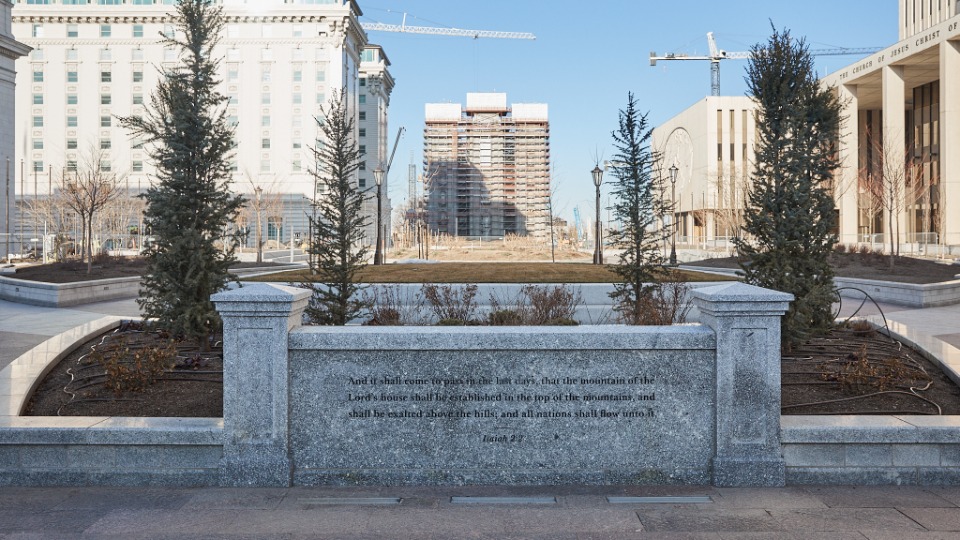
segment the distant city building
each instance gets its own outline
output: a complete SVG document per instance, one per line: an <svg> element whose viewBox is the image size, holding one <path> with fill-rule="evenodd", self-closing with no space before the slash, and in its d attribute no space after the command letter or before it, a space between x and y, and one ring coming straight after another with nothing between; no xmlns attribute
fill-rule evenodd
<svg viewBox="0 0 960 540"><path fill-rule="evenodd" d="M5 0L0 0L0 245L0 249L7 249L10 231L8 227L13 230L17 222L16 211L17 174L16 169L18 162L15 152L15 60L29 53L30 49L23 44L16 41L12 32L11 19L12 2ZM0 257L7 258L8 252L0 253Z"/></svg>
<svg viewBox="0 0 960 540"><path fill-rule="evenodd" d="M739 226L754 159L755 129L755 103L748 97L711 97L705 98L655 129L653 133L653 147L663 157L658 172L666 188L666 197L671 197L673 190L670 181L669 168L677 166L675 213L678 224L678 242L712 246L728 245Z"/></svg>
<svg viewBox="0 0 960 540"><path fill-rule="evenodd" d="M317 145L321 133L315 120L334 93L343 90L349 112L355 118L356 139L365 150L365 166L384 161L388 101L394 83L388 71L389 62L379 46L369 45L358 19L362 13L354 0L221 0L227 22L215 55L220 58L221 91L228 99L227 120L237 128L232 187L238 193L253 194L255 186L283 206L263 217L266 237L286 243L294 231L305 237L311 201L317 189L311 173L316 171L311 149ZM28 178L35 179L41 196L63 174L70 175L92 150L102 151L102 163L110 170L126 175L128 186L146 189L156 175L140 140L132 139L115 117L143 114L162 72L179 62L178 49L164 46L159 35L172 36L176 28L174 0L126 0L125 2L20 2L13 8L13 31L35 50L17 63L21 83L17 89L16 155L26 160ZM372 171L376 164L358 172L355 180L362 190L374 185ZM33 195L34 181L28 181L28 195ZM389 216L389 200L385 200L385 215ZM375 212L376 205L366 207L367 212Z"/></svg>
<svg viewBox="0 0 960 540"><path fill-rule="evenodd" d="M459 104L426 104L425 112L423 175L427 200L427 221L432 232L464 237L500 237L511 234L549 237L550 157L548 109L547 104L513 104L508 108L506 93L469 93L465 107Z"/></svg>
<svg viewBox="0 0 960 540"><path fill-rule="evenodd" d="M388 180L386 172L390 155L388 125L388 113L390 98L395 82L388 70L390 63L382 48L378 45L369 44L362 50L359 78L359 109L358 118L360 149L364 155L359 176L359 187L370 194L365 203L364 214L372 217L367 228L366 237L375 243L376 233L376 193L377 187L372 172L379 167L385 171L382 187L382 223L385 243L390 236L391 226L391 204L388 192Z"/></svg>

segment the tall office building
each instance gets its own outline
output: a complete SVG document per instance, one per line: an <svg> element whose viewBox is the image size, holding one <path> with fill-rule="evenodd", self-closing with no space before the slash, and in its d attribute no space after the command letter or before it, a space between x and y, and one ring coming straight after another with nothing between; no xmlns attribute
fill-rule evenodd
<svg viewBox="0 0 960 540"><path fill-rule="evenodd" d="M29 53L29 48L14 39L11 26L11 13L12 3L7 0L0 0L0 213L0 239L3 243L1 249L7 250L0 254L0 257L6 258L9 252L10 233L17 221L16 216L15 194L17 189L15 170L17 164L14 141L15 95L15 60Z"/></svg>
<svg viewBox="0 0 960 540"><path fill-rule="evenodd" d="M381 222L384 239L388 239L391 229L391 204L388 194L388 168L390 155L388 127L388 113L390 98L395 82L388 69L390 62L380 45L369 44L363 48L359 73L358 118L358 137L361 153L365 154L359 173L359 187L371 195L365 199L365 214L372 217L366 231L367 238L375 241L376 234L377 188L372 172L378 168L385 171L380 189L382 199Z"/></svg>
<svg viewBox="0 0 960 540"><path fill-rule="evenodd" d="M388 96L393 84L381 48L374 46L367 52L368 39L359 23L360 9L354 0L221 0L227 23L215 54L220 59L221 92L229 99L227 119L236 126L236 149L231 187L239 193L253 193L255 186L283 202L281 215L265 216L267 236L287 242L292 231L306 231L309 201L315 194L312 151L321 136L317 121L333 93L343 90L349 113L355 117L357 143L367 149L366 164L382 161L381 132L386 130ZM13 9L13 31L35 50L16 64L22 80L17 89L16 155L26 161L29 195L37 184L41 195L64 173L68 174L92 154L99 154L104 167L126 175L130 188L146 188L156 175L141 142L130 138L115 117L143 113L163 69L178 63L178 49L163 45L159 35L172 36L176 29L174 0L50 0L42 4L20 1ZM369 56L369 77L384 82L361 87L361 69ZM371 166L355 175L359 187L372 182Z"/></svg>
<svg viewBox="0 0 960 540"><path fill-rule="evenodd" d="M467 237L499 237L510 234L544 237L549 235L550 162L548 108L546 104L514 104L508 108L506 93L469 93L465 108L459 104L427 104L425 108L424 153L423 175L427 200L427 223L434 232Z"/></svg>

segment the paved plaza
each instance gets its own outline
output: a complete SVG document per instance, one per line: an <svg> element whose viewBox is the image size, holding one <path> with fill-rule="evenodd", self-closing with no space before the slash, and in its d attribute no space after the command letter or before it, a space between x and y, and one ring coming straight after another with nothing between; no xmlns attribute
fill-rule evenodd
<svg viewBox="0 0 960 540"><path fill-rule="evenodd" d="M896 540L907 539L950 540L960 537L960 488L918 487L842 487L776 488L648 487L389 488L300 488L252 489L197 488L3 488L0 492L0 539L160 538L179 539L247 538L252 539L362 538L367 539L646 539Z"/></svg>

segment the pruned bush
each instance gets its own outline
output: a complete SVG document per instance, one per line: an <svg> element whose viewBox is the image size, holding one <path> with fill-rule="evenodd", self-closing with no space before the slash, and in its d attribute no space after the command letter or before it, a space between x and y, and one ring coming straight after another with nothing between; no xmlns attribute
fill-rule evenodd
<svg viewBox="0 0 960 540"><path fill-rule="evenodd" d="M687 299L690 288L686 282L662 282L651 289L648 294L641 296L636 303L627 303L621 302L616 308L622 323L637 325L651 325L658 326L676 324L685 322L691 308L690 304Z"/></svg>
<svg viewBox="0 0 960 540"><path fill-rule="evenodd" d="M477 305L475 301L478 289L477 285L469 284L461 287L449 285L424 284L421 288L421 292L429 307L439 321L460 321L462 325L475 321Z"/></svg>
<svg viewBox="0 0 960 540"><path fill-rule="evenodd" d="M394 285L384 285L371 287L363 291L363 302L369 306L370 318L364 324L370 326L388 326L415 325L424 323L422 311L423 303L422 299L418 296L411 294L409 288L401 287Z"/></svg>
<svg viewBox="0 0 960 540"><path fill-rule="evenodd" d="M582 297L579 289L575 290L568 289L565 285L555 286L541 286L529 285L522 288L522 292L529 299L529 308L528 324L535 325L549 325L548 321L575 321L574 317L578 307L582 302Z"/></svg>
<svg viewBox="0 0 960 540"><path fill-rule="evenodd" d="M104 384L113 391L116 396L120 396L127 392L138 392L144 390L162 376L166 370L172 368L176 361L176 346L172 341L163 347L149 347L137 350L132 353L125 339L121 339L115 346L105 351L95 350L91 355L91 359L97 362L103 367L106 377Z"/></svg>

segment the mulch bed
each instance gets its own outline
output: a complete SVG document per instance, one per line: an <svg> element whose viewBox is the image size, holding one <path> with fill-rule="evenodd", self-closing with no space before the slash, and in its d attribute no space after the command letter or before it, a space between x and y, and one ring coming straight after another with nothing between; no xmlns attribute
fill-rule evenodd
<svg viewBox="0 0 960 540"><path fill-rule="evenodd" d="M889 266L890 256L874 253L835 253L830 256L830 263L838 277L855 278L920 284L941 282L955 280L960 271L960 266L953 264L944 264L936 261L906 257L895 257L893 269ZM731 269L740 269L739 259L735 257L708 259L683 264L690 266Z"/></svg>
<svg viewBox="0 0 960 540"><path fill-rule="evenodd" d="M888 337L865 322L853 322L838 327L825 337L813 339L783 355L781 361L783 414L860 414L875 415L888 414L953 415L960 414L960 388L937 366L912 349Z"/></svg>
<svg viewBox="0 0 960 540"><path fill-rule="evenodd" d="M47 375L30 400L25 416L108 416L151 417L222 417L223 393L222 389L223 373L222 347L216 341L210 352L200 352L193 342L174 342L162 332L151 331L138 323L128 323L118 329L88 342L66 357ZM172 344L176 356L170 355L160 361L157 371L163 372L151 381L149 350L166 348ZM117 389L117 385L133 389Z"/></svg>
<svg viewBox="0 0 960 540"><path fill-rule="evenodd" d="M19 266L14 274L8 274L7 277L26 280L53 283L69 283L92 280L141 276L145 273L146 261L143 257L121 257L99 256L94 258L91 273L87 273L87 264L76 260L71 260L55 263ZM281 267L286 265L270 262L257 263L253 262L239 262L230 267L233 269L271 267L276 266Z"/></svg>
<svg viewBox="0 0 960 540"><path fill-rule="evenodd" d="M937 368L920 355L874 330L855 325L837 329L827 337L814 340L784 355L782 361L782 405L784 414L960 414L960 389ZM29 403L26 414L37 416L222 417L222 351L216 346L213 354L199 355L192 343L178 343L176 365L142 390L117 393L106 383L116 379L105 375L106 368L90 352L95 345L105 358L122 343L131 352L124 361L128 369L133 367L133 353L152 347L164 347L171 341L161 333L144 331L140 325L130 325L104 337L92 340L60 362L44 380Z"/></svg>

